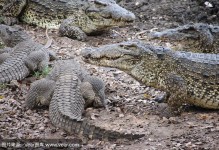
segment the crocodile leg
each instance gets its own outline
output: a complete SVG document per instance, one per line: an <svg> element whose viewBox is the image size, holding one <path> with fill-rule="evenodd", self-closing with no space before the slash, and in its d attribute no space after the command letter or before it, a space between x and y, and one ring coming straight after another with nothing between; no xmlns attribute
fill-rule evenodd
<svg viewBox="0 0 219 150"><path fill-rule="evenodd" d="M2 48L4 49L0 49L0 53L11 53L13 50L13 48L7 47Z"/></svg>
<svg viewBox="0 0 219 150"><path fill-rule="evenodd" d="M105 104L106 106L105 98L105 94L103 90L103 94L101 89L101 95L100 97L99 93L95 92L94 90L95 90L93 86L94 85L90 85L92 84L88 82L82 82L80 85L80 89L83 97L85 101L85 108L92 106L96 108L100 107L104 107L102 106L106 107ZM104 100L102 100L103 98L101 97L104 97ZM100 100L98 98L99 96ZM97 93L97 95L95 94Z"/></svg>
<svg viewBox="0 0 219 150"><path fill-rule="evenodd" d="M54 51L50 50L48 50L50 62L51 61L58 59L58 58L55 53Z"/></svg>
<svg viewBox="0 0 219 150"><path fill-rule="evenodd" d="M26 59L24 60L25 64L30 70L31 71L33 71L37 69L41 71L43 71L43 69L44 69L48 66L49 58L49 54L46 54L46 52L42 50L38 51L35 51L30 53Z"/></svg>
<svg viewBox="0 0 219 150"><path fill-rule="evenodd" d="M187 93L186 84L183 79L183 78L177 75L173 74L169 74L165 80L166 87L168 92L169 98L167 99L167 103L168 103L170 107L173 112L178 113L181 111L180 108L182 105L186 100L188 96ZM174 93L171 92L174 91Z"/></svg>
<svg viewBox="0 0 219 150"><path fill-rule="evenodd" d="M2 64L9 56L10 58L10 54L8 53L4 53L0 54L0 64Z"/></svg>
<svg viewBox="0 0 219 150"><path fill-rule="evenodd" d="M207 48L211 48L212 46L214 41L214 37L211 32L209 26L208 26L204 24L202 26L202 24L200 25L195 25L195 29L199 32L199 36L203 38L200 38L201 44L201 46L203 46Z"/></svg>
<svg viewBox="0 0 219 150"><path fill-rule="evenodd" d="M52 95L54 91L55 87L55 81L46 79L43 79L36 81L31 84L30 89L26 98L25 103L25 107L29 108L30 109L34 108L36 106L40 103L42 105L49 105L51 98Z"/></svg>
<svg viewBox="0 0 219 150"><path fill-rule="evenodd" d="M61 36L66 36L70 38L76 38L78 40L85 41L87 37L87 36L79 27L75 26L74 25L74 19L68 19L64 20L61 24L59 30L59 34L60 32Z"/></svg>
<svg viewBox="0 0 219 150"><path fill-rule="evenodd" d="M107 109L108 109L107 105L107 101L105 97L105 87L104 83L101 79L94 76L86 76L84 80L82 81L85 82L89 82L92 86L93 90L100 99L101 102L103 106ZM99 105L100 104L96 103L98 101L94 101L94 106L95 104L97 108Z"/></svg>
<svg viewBox="0 0 219 150"><path fill-rule="evenodd" d="M10 57L10 53L14 50L13 49L9 47L4 47L6 48L0 49L0 64L2 64L6 59Z"/></svg>
<svg viewBox="0 0 219 150"><path fill-rule="evenodd" d="M18 22L18 21L17 17L19 16L26 4L26 0L9 0L11 1L4 6L2 11L0 12L6 16L7 17L3 18L3 22L8 25L12 25Z"/></svg>
<svg viewBox="0 0 219 150"><path fill-rule="evenodd" d="M94 93L92 85L88 82L82 82L80 86L80 90L83 97L85 101L85 108L91 106L92 106L93 103L95 99L95 91Z"/></svg>

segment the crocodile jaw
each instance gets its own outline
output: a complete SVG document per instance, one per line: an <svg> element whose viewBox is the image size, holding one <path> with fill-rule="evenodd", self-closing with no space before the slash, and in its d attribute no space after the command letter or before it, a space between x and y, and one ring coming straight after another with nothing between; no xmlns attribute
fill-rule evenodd
<svg viewBox="0 0 219 150"><path fill-rule="evenodd" d="M112 67L117 68L122 70L131 71L133 67L134 67L140 63L142 55L141 54L141 50L140 50L136 47L135 42L121 42L123 43L119 43L110 45L105 45L98 48L86 48L81 51L81 55L83 56L83 60L86 62L97 65L101 66Z"/></svg>

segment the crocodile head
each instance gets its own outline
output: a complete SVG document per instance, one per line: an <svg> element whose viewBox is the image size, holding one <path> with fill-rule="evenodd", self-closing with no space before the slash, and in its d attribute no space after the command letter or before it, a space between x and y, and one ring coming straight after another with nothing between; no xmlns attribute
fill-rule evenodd
<svg viewBox="0 0 219 150"><path fill-rule="evenodd" d="M121 7L113 0L87 0L88 2L88 6L85 10L85 12L86 14L93 23L96 26L100 28L101 26L104 30L104 28L114 26L122 26L134 21L135 19L135 15L131 12Z"/></svg>
<svg viewBox="0 0 219 150"><path fill-rule="evenodd" d="M219 42L218 40L219 26L210 25L202 23L191 23L171 29L166 29L162 31L158 32L154 32L150 33L148 37L152 40L156 40L157 39L159 41L155 41L165 45L169 44L168 45L171 49L179 51L183 50L184 51L189 51L199 53L219 53L218 48Z"/></svg>
<svg viewBox="0 0 219 150"><path fill-rule="evenodd" d="M132 40L134 41L123 42L114 44L104 45L98 48L86 48L81 51L81 53L85 62L102 66L105 66L117 68L123 70L130 70L144 62L146 62L153 58L154 60L157 56L158 51L155 51L154 47L152 45L148 44L142 42L137 40Z"/></svg>
<svg viewBox="0 0 219 150"><path fill-rule="evenodd" d="M150 86L154 86L158 83L157 74L159 71L166 53L169 50L162 47L158 47L147 44L140 41L127 41L129 42L116 43L118 44L105 45L98 48L87 48L82 50L81 52L84 61L93 64L97 65L117 68L124 71L132 76L136 79Z"/></svg>
<svg viewBox="0 0 219 150"><path fill-rule="evenodd" d="M23 29L18 26L15 26L13 27L1 24L0 25L0 37L4 44L9 47L13 47L18 44L18 43L31 38L30 37L27 33L26 34L23 30Z"/></svg>

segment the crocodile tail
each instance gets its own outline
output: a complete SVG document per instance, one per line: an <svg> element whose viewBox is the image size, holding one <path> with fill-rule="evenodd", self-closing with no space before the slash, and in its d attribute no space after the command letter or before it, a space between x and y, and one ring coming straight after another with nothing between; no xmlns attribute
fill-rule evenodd
<svg viewBox="0 0 219 150"><path fill-rule="evenodd" d="M59 78L56 82L56 87L54 91L53 96L50 102L49 109L49 116L52 123L53 124L58 127L63 129L70 133L75 133L91 139L107 139L113 141L111 140L122 138L129 139L133 139L142 137L143 135L124 134L114 131L109 131L96 126L92 125L86 120L81 119L84 108L85 102L80 92L79 81L77 77L77 75L72 72L68 73L70 74L66 73L65 75L59 77Z"/></svg>
<svg viewBox="0 0 219 150"><path fill-rule="evenodd" d="M90 139L95 139L111 141L115 141L119 139L122 139L133 140L141 138L145 136L145 134L140 134L124 133L120 132L111 130L104 129L100 127L94 126L96 125L91 125L88 121L84 120L82 122L81 129L83 136Z"/></svg>
<svg viewBox="0 0 219 150"><path fill-rule="evenodd" d="M9 82L13 80L21 80L25 78L25 77L29 75L29 71L28 69L22 61L18 61L10 62L5 61L0 67L0 83L5 83Z"/></svg>
<svg viewBox="0 0 219 150"><path fill-rule="evenodd" d="M125 139L132 140L140 138L144 136L144 134L130 134L122 133L115 131L107 130L100 127L98 127L89 123L87 120L79 120L71 118L70 116L64 115L59 111L58 107L61 107L57 105L55 100L52 100L50 103L49 110L49 114L51 122L56 126L63 129L68 132L71 133L82 135L86 138L91 139L98 139L102 140L115 141L118 139Z"/></svg>

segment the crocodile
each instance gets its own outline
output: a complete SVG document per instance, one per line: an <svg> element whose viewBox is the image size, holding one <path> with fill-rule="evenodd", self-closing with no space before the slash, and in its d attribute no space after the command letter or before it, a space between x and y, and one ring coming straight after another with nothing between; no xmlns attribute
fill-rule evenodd
<svg viewBox="0 0 219 150"><path fill-rule="evenodd" d="M48 28L59 29L60 34L71 38L75 38L79 40L85 40L87 35L100 33L102 31L115 26L122 26L127 25L135 20L135 15L131 12L121 7L113 0L55 0L27 0L11 0L9 1L3 0L5 4L1 12L6 18L6 23L11 24L11 22L17 22L12 18L17 18L22 21L29 24L33 24L44 28Z"/></svg>
<svg viewBox="0 0 219 150"><path fill-rule="evenodd" d="M188 24L171 29L166 29L160 32L153 32L149 34L149 39L158 39L166 43L166 42L170 43L172 49L177 50L182 50L195 52L200 53L219 53L219 26L205 24L203 23L191 23L189 24Z"/></svg>
<svg viewBox="0 0 219 150"><path fill-rule="evenodd" d="M86 118L82 119L82 115L84 108L95 102L95 98L98 97L97 101L101 102L102 106L107 108L107 104L104 91L105 87L103 81L96 77L90 75L73 59L68 60L60 60L56 62L53 69L50 74L43 79L35 81L31 84L30 89L27 95L25 103L26 107L31 109L38 105L49 105L49 116L52 123L56 126L63 129L68 132L77 134L82 135L87 139L96 139L113 141L119 139L135 139L140 138L144 136L144 134L127 134L109 130L104 129L91 124ZM98 104L98 102L95 103Z"/></svg>
<svg viewBox="0 0 219 150"><path fill-rule="evenodd" d="M127 73L139 81L149 86L162 90L166 92L166 97L161 100L161 102L166 102L172 112L180 112L183 110L181 106L184 104L189 104L209 109L219 109L219 54L201 53L197 53L182 51L175 51L169 48L161 46L156 46L137 40L133 40L131 41L123 42L115 44L104 45L98 48L84 48L81 52L84 61L93 64L97 65L117 68Z"/></svg>
<svg viewBox="0 0 219 150"><path fill-rule="evenodd" d="M2 62L0 66L0 83L4 83L9 82L13 80L21 80L28 76L31 72L37 70L41 71L45 69L48 65L49 59L56 59L56 57L54 53L48 49L44 48L44 46L38 43L31 39L32 38L19 27L15 26L13 27L5 25L0 25L0 37L5 45L8 46L7 50L6 52L6 48L2 50L4 52L0 54L1 63Z"/></svg>

